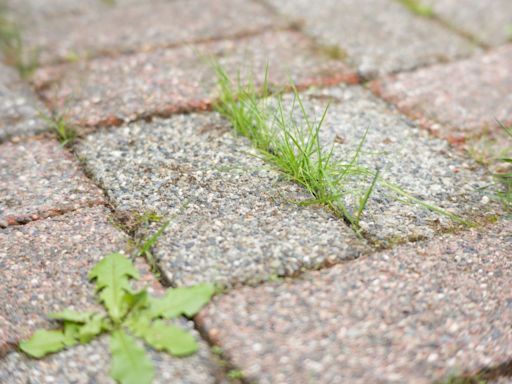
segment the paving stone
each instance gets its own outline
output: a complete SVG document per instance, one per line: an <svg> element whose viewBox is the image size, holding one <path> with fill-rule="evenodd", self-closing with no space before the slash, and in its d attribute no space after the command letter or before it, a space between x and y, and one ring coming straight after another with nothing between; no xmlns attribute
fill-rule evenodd
<svg viewBox="0 0 512 384"><path fill-rule="evenodd" d="M79 57L93 57L97 55L139 51L198 41L245 35L275 27L282 27L284 24L278 20L263 6L254 1L242 0L176 0L172 1L162 0L139 1L123 0L112 6L102 1L71 2L65 1L53 7L53 2L44 4L32 1L14 5L14 16L19 22L26 49L38 51L41 63L46 64L62 60L73 60Z"/></svg>
<svg viewBox="0 0 512 384"><path fill-rule="evenodd" d="M94 207L80 210L50 219L32 222L26 225L7 228L0 230L0 264L2 268L2 288L0 295L0 355L5 354L7 350L17 344L20 339L28 337L37 328L50 326L45 314L71 307L82 311L94 306L93 285L88 283L87 272L106 254L124 249L128 238L110 225L106 208L102 207Z"/></svg>
<svg viewBox="0 0 512 384"><path fill-rule="evenodd" d="M39 117L39 113L47 111L44 106L36 97L27 85L21 80L16 70L0 62L0 141L4 140L12 136L16 136L37 133L45 129L46 125Z"/></svg>
<svg viewBox="0 0 512 384"><path fill-rule="evenodd" d="M462 38L427 19L413 15L405 8L394 0L321 0L316 2L314 8L308 0L266 0L282 14L302 23L304 30L325 44L338 46L348 54L348 61L357 67L362 76L371 77L387 73L407 70L441 61L446 61L475 52L475 47Z"/></svg>
<svg viewBox="0 0 512 384"><path fill-rule="evenodd" d="M86 345L77 345L68 350L50 356L41 360L30 359L17 352L9 353L0 363L0 383L21 384L29 383L33 384L62 383L87 384L92 383L116 383L110 376L110 351L108 337L104 336ZM197 354L186 358L173 358L164 353L158 353L148 348L147 352L151 359L156 372L154 383L205 384L219 383L217 379L220 375L219 370L214 364L206 344L199 339L199 335L192 329L193 325L190 321L189 328L200 342L200 348Z"/></svg>
<svg viewBox="0 0 512 384"><path fill-rule="evenodd" d="M56 141L37 141L33 140L16 144L9 142L0 145L0 178L2 182L0 189L0 221L7 225L23 224L29 221L51 216L82 207L103 204L104 200L101 190L91 183L81 171L72 155L67 152Z"/></svg>
<svg viewBox="0 0 512 384"><path fill-rule="evenodd" d="M300 86L318 83L354 82L358 79L342 62L328 58L314 46L310 40L295 32L269 32L261 35L235 40L227 40L112 58L102 58L85 63L71 64L42 69L36 73L35 84L53 107L66 114L73 121L83 125L114 124L149 115L169 115L176 112L207 108L215 96L217 87L215 72L208 60L212 55L234 78L241 70L245 80L252 72L256 81L263 81L266 65L269 64L269 76L272 83L288 85L291 78Z"/></svg>
<svg viewBox="0 0 512 384"><path fill-rule="evenodd" d="M510 288L512 277L510 250L512 246L512 221L489 227L485 232L474 230L458 235L446 235L431 241L405 245L326 270L307 274L298 279L266 284L255 288L246 287L215 298L213 302L199 314L199 323L247 378L256 380L260 383L430 383L453 374L478 372L482 367L499 365L512 359L512 298Z"/></svg>
<svg viewBox="0 0 512 384"><path fill-rule="evenodd" d="M512 64L512 44L469 59L453 63L434 66L409 73L400 74L372 84L374 91L389 101L396 104L400 110L412 117L419 119L420 123L441 136L456 142L468 136L477 135L496 128L496 118L506 124L512 124L512 77L510 71Z"/></svg>
<svg viewBox="0 0 512 384"><path fill-rule="evenodd" d="M171 220L169 226L160 238L153 252L165 277L173 284L187 285L207 280L229 285L257 282L273 276L294 274L305 268L313 268L357 257L364 248L349 228L321 207L300 207L289 200L304 199L304 192L298 187L288 182L260 161L244 139L234 137L225 122L214 113L204 114L178 115L166 120L157 119L152 123L137 122L128 126L90 135L76 148L93 177L100 183L118 212L136 212L155 211Z"/></svg>
<svg viewBox="0 0 512 384"><path fill-rule="evenodd" d="M470 220L480 221L499 212L499 208L492 200L492 189L480 190L493 182L486 174L486 170L470 159L463 157L443 140L434 138L396 111L391 109L381 100L359 86L339 86L334 88L304 92L301 96L305 109L313 120L319 120L328 104L329 108L320 133L320 138L326 148L334 147L334 155L346 164L352 157L368 129L367 135L359 159L359 164L373 171L380 169L381 179L399 186L414 197ZM440 231L452 230L460 226L453 220L415 204L403 202L401 198L380 182L369 199L366 209L363 213L361 225L367 236L380 245L387 246L400 242L432 237ZM359 198L371 184L371 177L365 178L350 178L338 188L346 193L345 203L354 209L359 203ZM284 98L285 110L290 111L291 105L295 104L295 117L298 124L304 126L304 118L291 94Z"/></svg>
<svg viewBox="0 0 512 384"><path fill-rule="evenodd" d="M477 0L420 0L423 4L432 8L435 13L445 21L464 32L473 36L479 41L487 45L494 46L504 44L512 37L510 29L512 25L512 3L507 0L492 0L484 2Z"/></svg>

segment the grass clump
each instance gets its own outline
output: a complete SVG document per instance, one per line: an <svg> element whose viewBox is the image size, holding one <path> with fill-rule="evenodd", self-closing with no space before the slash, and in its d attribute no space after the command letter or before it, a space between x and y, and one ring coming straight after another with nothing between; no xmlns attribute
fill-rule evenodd
<svg viewBox="0 0 512 384"><path fill-rule="evenodd" d="M75 128L68 122L64 116L60 115L48 115L44 113L40 112L40 116L48 125L50 129L57 137L62 146L66 146L71 145L77 136L77 132Z"/></svg>
<svg viewBox="0 0 512 384"><path fill-rule="evenodd" d="M291 180L301 185L311 194L312 198L300 204L323 204L329 207L337 216L346 220L358 231L361 213L364 209L378 177L378 173L359 166L357 162L364 140L362 140L356 152L348 162L343 162L333 157L333 147L326 151L322 146L318 136L327 112L326 108L319 122L312 122L307 113L296 89L294 88L294 106L290 112L286 114L280 95L276 99L276 104L272 106L268 94L268 70L260 93L252 81L243 86L239 80L235 90L229 77L219 65L215 65L219 85L221 92L219 100L216 104L216 110L230 121L237 133L248 138L259 152L262 159L274 166ZM360 197L357 209L353 212L345 205L344 198L346 194L339 188L347 179L358 176L370 178L369 187ZM296 104L300 109L304 119L304 124L297 123L292 114ZM260 100L259 95L264 96Z"/></svg>
<svg viewBox="0 0 512 384"><path fill-rule="evenodd" d="M37 330L30 339L20 343L20 349L29 356L37 358L80 344L86 344L102 334L108 335L112 357L111 368L111 376L118 382L124 384L148 384L153 381L154 368L144 349L137 343L135 338L140 338L155 350L164 351L179 357L191 355L199 349L193 334L167 321L182 316L192 317L210 300L215 291L214 285L202 284L185 288L168 289L162 298L151 297L145 288L135 291L131 286L130 282L139 278L139 274L130 259L118 252L106 256L91 269L89 279L95 281L98 300L105 307L106 313L78 312L67 308L61 312L49 314L49 318L59 321L63 327L55 330Z"/></svg>
<svg viewBox="0 0 512 384"><path fill-rule="evenodd" d="M39 56L38 52L34 50L28 51L24 46L20 31L18 26L3 15L4 10L0 8L0 48L3 52L7 64L16 67L21 77L25 79L31 76L33 73L39 66Z"/></svg>
<svg viewBox="0 0 512 384"><path fill-rule="evenodd" d="M421 0L397 0L410 11L415 14L419 16L426 17L433 17L434 15L433 9L430 7L421 3Z"/></svg>
<svg viewBox="0 0 512 384"><path fill-rule="evenodd" d="M214 108L231 122L236 133L248 138L259 152L259 157L275 167L290 180L304 187L313 198L298 203L302 205L319 204L326 206L338 217L348 222L357 234L361 234L360 220L372 193L378 184L398 195L401 201L423 207L465 225L472 224L456 215L413 196L399 186L382 179L378 169L373 170L359 165L359 160L366 137L365 133L354 153L345 160L341 160L333 154L334 144L327 150L321 145L320 132L328 110L328 105L319 120L313 122L307 112L295 87L292 86L294 96L291 108L286 113L281 94L269 99L268 68L261 88L257 89L252 80L242 84L239 77L235 85L220 65L214 62L215 69L220 90L220 96ZM359 185L367 185L364 190L357 191L347 186L357 180ZM294 112L298 107L302 117L299 123ZM355 201L354 208L349 208L347 201Z"/></svg>

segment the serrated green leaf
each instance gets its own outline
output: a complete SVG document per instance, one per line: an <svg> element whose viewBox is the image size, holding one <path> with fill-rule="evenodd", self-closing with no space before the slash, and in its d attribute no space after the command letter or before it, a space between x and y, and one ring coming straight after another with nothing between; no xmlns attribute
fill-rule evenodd
<svg viewBox="0 0 512 384"><path fill-rule="evenodd" d="M143 348L139 347L136 343L134 338L130 336L120 329L112 333L110 343L112 357L111 376L122 384L150 384L154 376L154 369Z"/></svg>
<svg viewBox="0 0 512 384"><path fill-rule="evenodd" d="M168 319L174 318L181 315L192 316L196 314L211 298L215 290L214 285L205 283L190 287L171 289L167 291L164 297L151 300L151 314L152 318L161 317Z"/></svg>
<svg viewBox="0 0 512 384"><path fill-rule="evenodd" d="M50 353L59 351L65 348L66 338L62 331L52 330L53 331L41 330L37 330L29 340L23 341L20 344L20 349L27 354L33 357L40 358Z"/></svg>
<svg viewBox="0 0 512 384"><path fill-rule="evenodd" d="M150 324L142 336L147 343L157 350L164 350L175 356L186 356L195 353L198 349L198 345L193 335L183 328L173 325L168 325L162 320L157 320Z"/></svg>
<svg viewBox="0 0 512 384"><path fill-rule="evenodd" d="M129 278L139 279L139 275L137 271L130 260L122 254L117 253L113 253L108 255L104 258L90 271L89 276L91 280L96 279L96 290L100 292L100 299L104 304L110 316L114 322L118 322L127 311L126 305L123 305L123 299L125 292L130 291Z"/></svg>
<svg viewBox="0 0 512 384"><path fill-rule="evenodd" d="M84 323L88 321L92 314L93 313L87 312L82 312L74 311L69 309L65 309L64 311L52 313L48 314L48 318L56 320L67 321L78 323Z"/></svg>
<svg viewBox="0 0 512 384"><path fill-rule="evenodd" d="M105 318L102 314L94 314L86 323L81 326L78 333L79 339L81 343L87 343L102 332Z"/></svg>
<svg viewBox="0 0 512 384"><path fill-rule="evenodd" d="M124 306L125 306L132 311L137 312L142 310L149 305L149 296L146 290L144 289L138 292L133 292L129 291L124 294L123 299Z"/></svg>

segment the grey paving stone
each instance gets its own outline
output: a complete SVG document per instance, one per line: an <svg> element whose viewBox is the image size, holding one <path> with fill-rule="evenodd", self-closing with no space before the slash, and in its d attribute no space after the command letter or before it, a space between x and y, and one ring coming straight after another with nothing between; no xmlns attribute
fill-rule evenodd
<svg viewBox="0 0 512 384"><path fill-rule="evenodd" d="M82 2L59 1L59 4L30 1L12 5L14 16L19 22L26 49L38 51L41 63L46 64L61 60L73 60L79 57L92 57L103 54L114 54L122 52L133 52L225 37L234 37L253 33L282 25L266 8L256 2L245 0L154 0L144 1L124 0L112 5L100 0L93 1Z"/></svg>
<svg viewBox="0 0 512 384"><path fill-rule="evenodd" d="M431 241L405 245L326 270L307 274L298 279L266 284L253 288L246 287L216 298L199 316L200 324L248 378L263 384L302 383L431 383L454 374L478 372L482 368L508 362L512 359L512 298L510 288L512 277L510 250L512 246L512 221L489 227L483 232L474 230L458 235L446 235Z"/></svg>
<svg viewBox="0 0 512 384"><path fill-rule="evenodd" d="M12 384L37 384L66 383L83 384L96 383L100 384L107 383L112 384L116 382L110 377L110 351L108 337L104 336L86 345L79 345L60 353L51 355L41 360L30 359L16 352L10 353L0 361L0 382ZM204 342L200 340L200 349L197 354L186 358L173 358L164 353L160 353L148 349L148 353L155 368L156 374L153 383L204 384L213 384L219 382L220 371L213 362L207 346ZM189 327L199 341L199 336L192 328L192 323Z"/></svg>
<svg viewBox="0 0 512 384"><path fill-rule="evenodd" d="M167 120L156 119L153 123L138 123L89 136L76 147L91 174L103 187L118 211L156 211L170 219L170 225L158 242L154 253L166 278L173 284L186 285L206 280L228 285L256 282L274 275L290 275L306 268L312 268L357 257L364 248L349 228L320 207L300 207L288 200L303 199L304 191L289 183L255 157L255 153L242 138L235 138L224 121L215 114L177 115Z"/></svg>
<svg viewBox="0 0 512 384"><path fill-rule="evenodd" d="M37 133L46 129L46 124L39 117L40 112L47 113L44 106L36 97L27 85L20 78L15 69L0 62L0 142L10 137Z"/></svg>
<svg viewBox="0 0 512 384"><path fill-rule="evenodd" d="M36 221L26 225L0 229L0 264L2 268L2 288L0 292L0 357L16 345L20 339L26 338L37 328L50 326L45 314L71 307L81 311L94 308L94 286L88 282L87 273L107 253L125 249L127 237L109 223L108 210L102 206L80 210L50 219Z"/></svg>
<svg viewBox="0 0 512 384"><path fill-rule="evenodd" d="M512 23L512 3L507 0L490 0L486 1L474 0L421 0L422 4L430 6L437 15L450 24L464 32L472 35L479 41L492 46L502 45L512 38L512 30L510 30Z"/></svg>
<svg viewBox="0 0 512 384"><path fill-rule="evenodd" d="M304 30L324 43L338 46L348 54L348 61L354 64L362 75L371 76L412 69L416 67L442 61L452 60L457 57L468 55L475 51L475 47L462 38L427 19L412 14L395 0L322 0L315 2L314 7L309 0L265 0L282 14L302 23Z"/></svg>
<svg viewBox="0 0 512 384"><path fill-rule="evenodd" d="M381 179L399 186L411 195L424 201L470 220L483 220L499 212L498 206L491 201L492 190L479 190L492 183L485 170L470 159L463 157L443 140L434 138L363 88L358 86L340 86L322 90L312 90L302 94L304 106L309 115L318 120L329 103L329 109L321 130L321 140L327 149L334 144L334 154L346 163L351 159L367 130L367 136L359 160L360 164L373 171L380 169ZM386 246L394 243L434 236L438 232L457 228L458 224L450 219L414 204L402 202L398 196L380 183L372 195L363 214L361 225L369 237L376 242ZM347 185L340 185L340 189L347 193L346 203L353 208L371 182L371 178L348 179ZM302 113L295 102L295 116L300 125L304 126ZM293 98L290 94L283 101L290 108Z"/></svg>
<svg viewBox="0 0 512 384"><path fill-rule="evenodd" d="M215 72L209 60L214 57L234 79L239 72L243 81L253 74L255 81L263 82L266 65L269 64L269 81L273 84L287 86L291 79L299 86L336 83L343 81L356 82L358 77L339 60L330 59L320 52L310 40L295 32L269 32L264 34L236 40L226 40L112 58L102 58L86 63L77 63L40 69L35 75L34 82L48 102L61 113L67 115L71 121L83 125L113 125L150 115L169 115L180 111L199 110L207 108L215 98L217 87Z"/></svg>
<svg viewBox="0 0 512 384"><path fill-rule="evenodd" d="M0 179L2 183L0 187L0 221L4 224L0 226L23 224L30 221L52 216L75 209L104 203L103 193L82 173L72 155L62 148L57 141L46 141L32 140L15 144L10 142L0 145Z"/></svg>
<svg viewBox="0 0 512 384"><path fill-rule="evenodd" d="M512 124L512 78L511 74L512 60L512 45L507 45L481 55L457 62L429 67L410 73L401 74L383 79L372 84L373 90L387 100L397 105L402 112L418 120L424 126L436 134L456 143L466 138L497 129L496 119L507 125Z"/></svg>

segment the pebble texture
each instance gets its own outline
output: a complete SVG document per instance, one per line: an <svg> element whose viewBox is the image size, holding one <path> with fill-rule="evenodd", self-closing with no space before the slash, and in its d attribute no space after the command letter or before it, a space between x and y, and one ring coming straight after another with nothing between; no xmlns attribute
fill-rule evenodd
<svg viewBox="0 0 512 384"><path fill-rule="evenodd" d="M485 1L477 0L421 0L421 3L432 8L436 15L437 15L454 27L472 36L478 41L490 46L497 46L505 43L512 38L512 30L509 29L512 25L512 3L508 0L489 0Z"/></svg>
<svg viewBox="0 0 512 384"><path fill-rule="evenodd" d="M112 58L102 58L86 63L78 63L42 69L36 73L35 82L48 102L75 122L85 125L116 124L149 115L169 115L176 112L207 108L215 97L217 85L214 68L209 61L214 56L234 79L241 70L243 80L254 74L255 81L263 81L266 65L269 65L270 82L288 86L290 78L299 86L320 83L336 83L344 80L354 82L358 79L342 62L329 59L312 45L311 41L296 32L269 32L264 34L234 41L228 40Z"/></svg>
<svg viewBox="0 0 512 384"><path fill-rule="evenodd" d="M485 170L470 160L459 155L443 140L433 138L402 115L391 109L383 102L359 86L341 87L308 91L301 96L305 109L314 120L318 120L329 103L329 108L320 133L323 145L327 148L334 144L334 154L345 163L350 161L367 130L367 134L358 163L374 172L379 168L381 179L399 186L413 196L435 206L442 208L466 218L478 220L482 217L493 215L497 208L485 194L492 194L490 190L478 191L492 183L491 179L485 176ZM361 226L370 238L383 245L434 236L438 231L458 226L454 221L420 206L404 202L380 182L372 194L362 217ZM339 189L346 193L346 203L354 209L359 200L371 183L371 177L365 178L350 178L339 185ZM303 114L295 101L295 116L299 126L305 126ZM283 98L287 109L291 110L293 96Z"/></svg>
<svg viewBox="0 0 512 384"><path fill-rule="evenodd" d="M363 76L370 77L413 68L470 54L475 51L475 47L464 39L427 19L414 15L396 1L392 0L322 0L315 2L315 6L311 6L311 2L307 0L266 0L282 14L302 23L305 31L326 44L338 46L348 54L348 59Z"/></svg>
<svg viewBox="0 0 512 384"><path fill-rule="evenodd" d="M13 17L19 21L26 49L38 51L40 60L43 64L82 57L94 57L98 55L149 50L173 45L227 37L241 36L281 25L266 8L253 1L243 0L150 0L145 1L123 0L111 5L101 0L83 2L62 2L53 7L53 2L45 4L24 4L16 5Z"/></svg>
<svg viewBox="0 0 512 384"><path fill-rule="evenodd" d="M102 192L88 180L79 168L73 156L66 151L56 141L29 141L17 144L8 142L0 145L0 178L2 182L0 186L0 228L9 225L24 224L30 221L52 216L81 207L102 204L104 200Z"/></svg>
<svg viewBox="0 0 512 384"><path fill-rule="evenodd" d="M46 124L39 118L39 112L46 112L45 107L36 98L30 89L20 78L16 70L0 62L0 141L4 140L12 136L16 136L36 133L42 131L46 128Z"/></svg>
<svg viewBox="0 0 512 384"><path fill-rule="evenodd" d="M93 285L88 282L87 273L105 254L125 249L127 238L109 223L108 212L103 206L78 210L68 214L45 220L41 220L24 225L0 230L0 264L2 268L2 288L0 292L0 357L17 344L20 339L28 337L37 328L50 326L45 314L69 307L79 310L87 310L95 306Z"/></svg>
<svg viewBox="0 0 512 384"><path fill-rule="evenodd" d="M476 372L488 365L494 366L512 360L512 298L510 288L512 277L510 250L512 246L512 221L489 228L484 234L474 230L463 234L443 236L433 241L406 245L319 272L309 273L298 279L263 285L256 288L244 288L216 298L200 315L200 324L250 380L266 383L431 383L455 373Z"/></svg>
<svg viewBox="0 0 512 384"><path fill-rule="evenodd" d="M496 129L496 118L506 124L512 124L512 78L509 73L512 66L512 45L508 45L485 54L457 62L429 67L415 72L402 74L373 83L372 88L385 99L396 104L401 111L419 120L421 124L443 137L456 141L465 137L481 134L488 130Z"/></svg>
<svg viewBox="0 0 512 384"><path fill-rule="evenodd" d="M304 268L311 268L357 257L364 248L347 226L320 207L300 207L290 201L304 198L304 193L297 187L287 182L255 157L255 153L242 138L234 138L225 122L213 114L179 115L167 120L156 120L151 124L137 123L108 132L91 135L78 146L78 151L92 175L103 187L118 211L156 211L170 219L170 225L158 242L154 254L158 259L160 268L172 284L187 285L207 280L229 285L246 282L256 282L272 276L297 273Z"/></svg>
<svg viewBox="0 0 512 384"><path fill-rule="evenodd" d="M116 383L110 376L110 352L108 336L104 336L86 345L77 345L68 350L52 355L41 360L30 359L17 352L9 353L0 363L0 382L12 384L39 384L62 383L85 384L95 383L108 384ZM200 340L200 348L197 354L186 358L174 358L165 353L161 353L148 349L148 353L155 368L156 374L153 383L158 384L170 383L183 384L211 384L218 383L219 370L212 361L207 345ZM192 328L194 324L190 323L189 327L199 341L199 335Z"/></svg>

